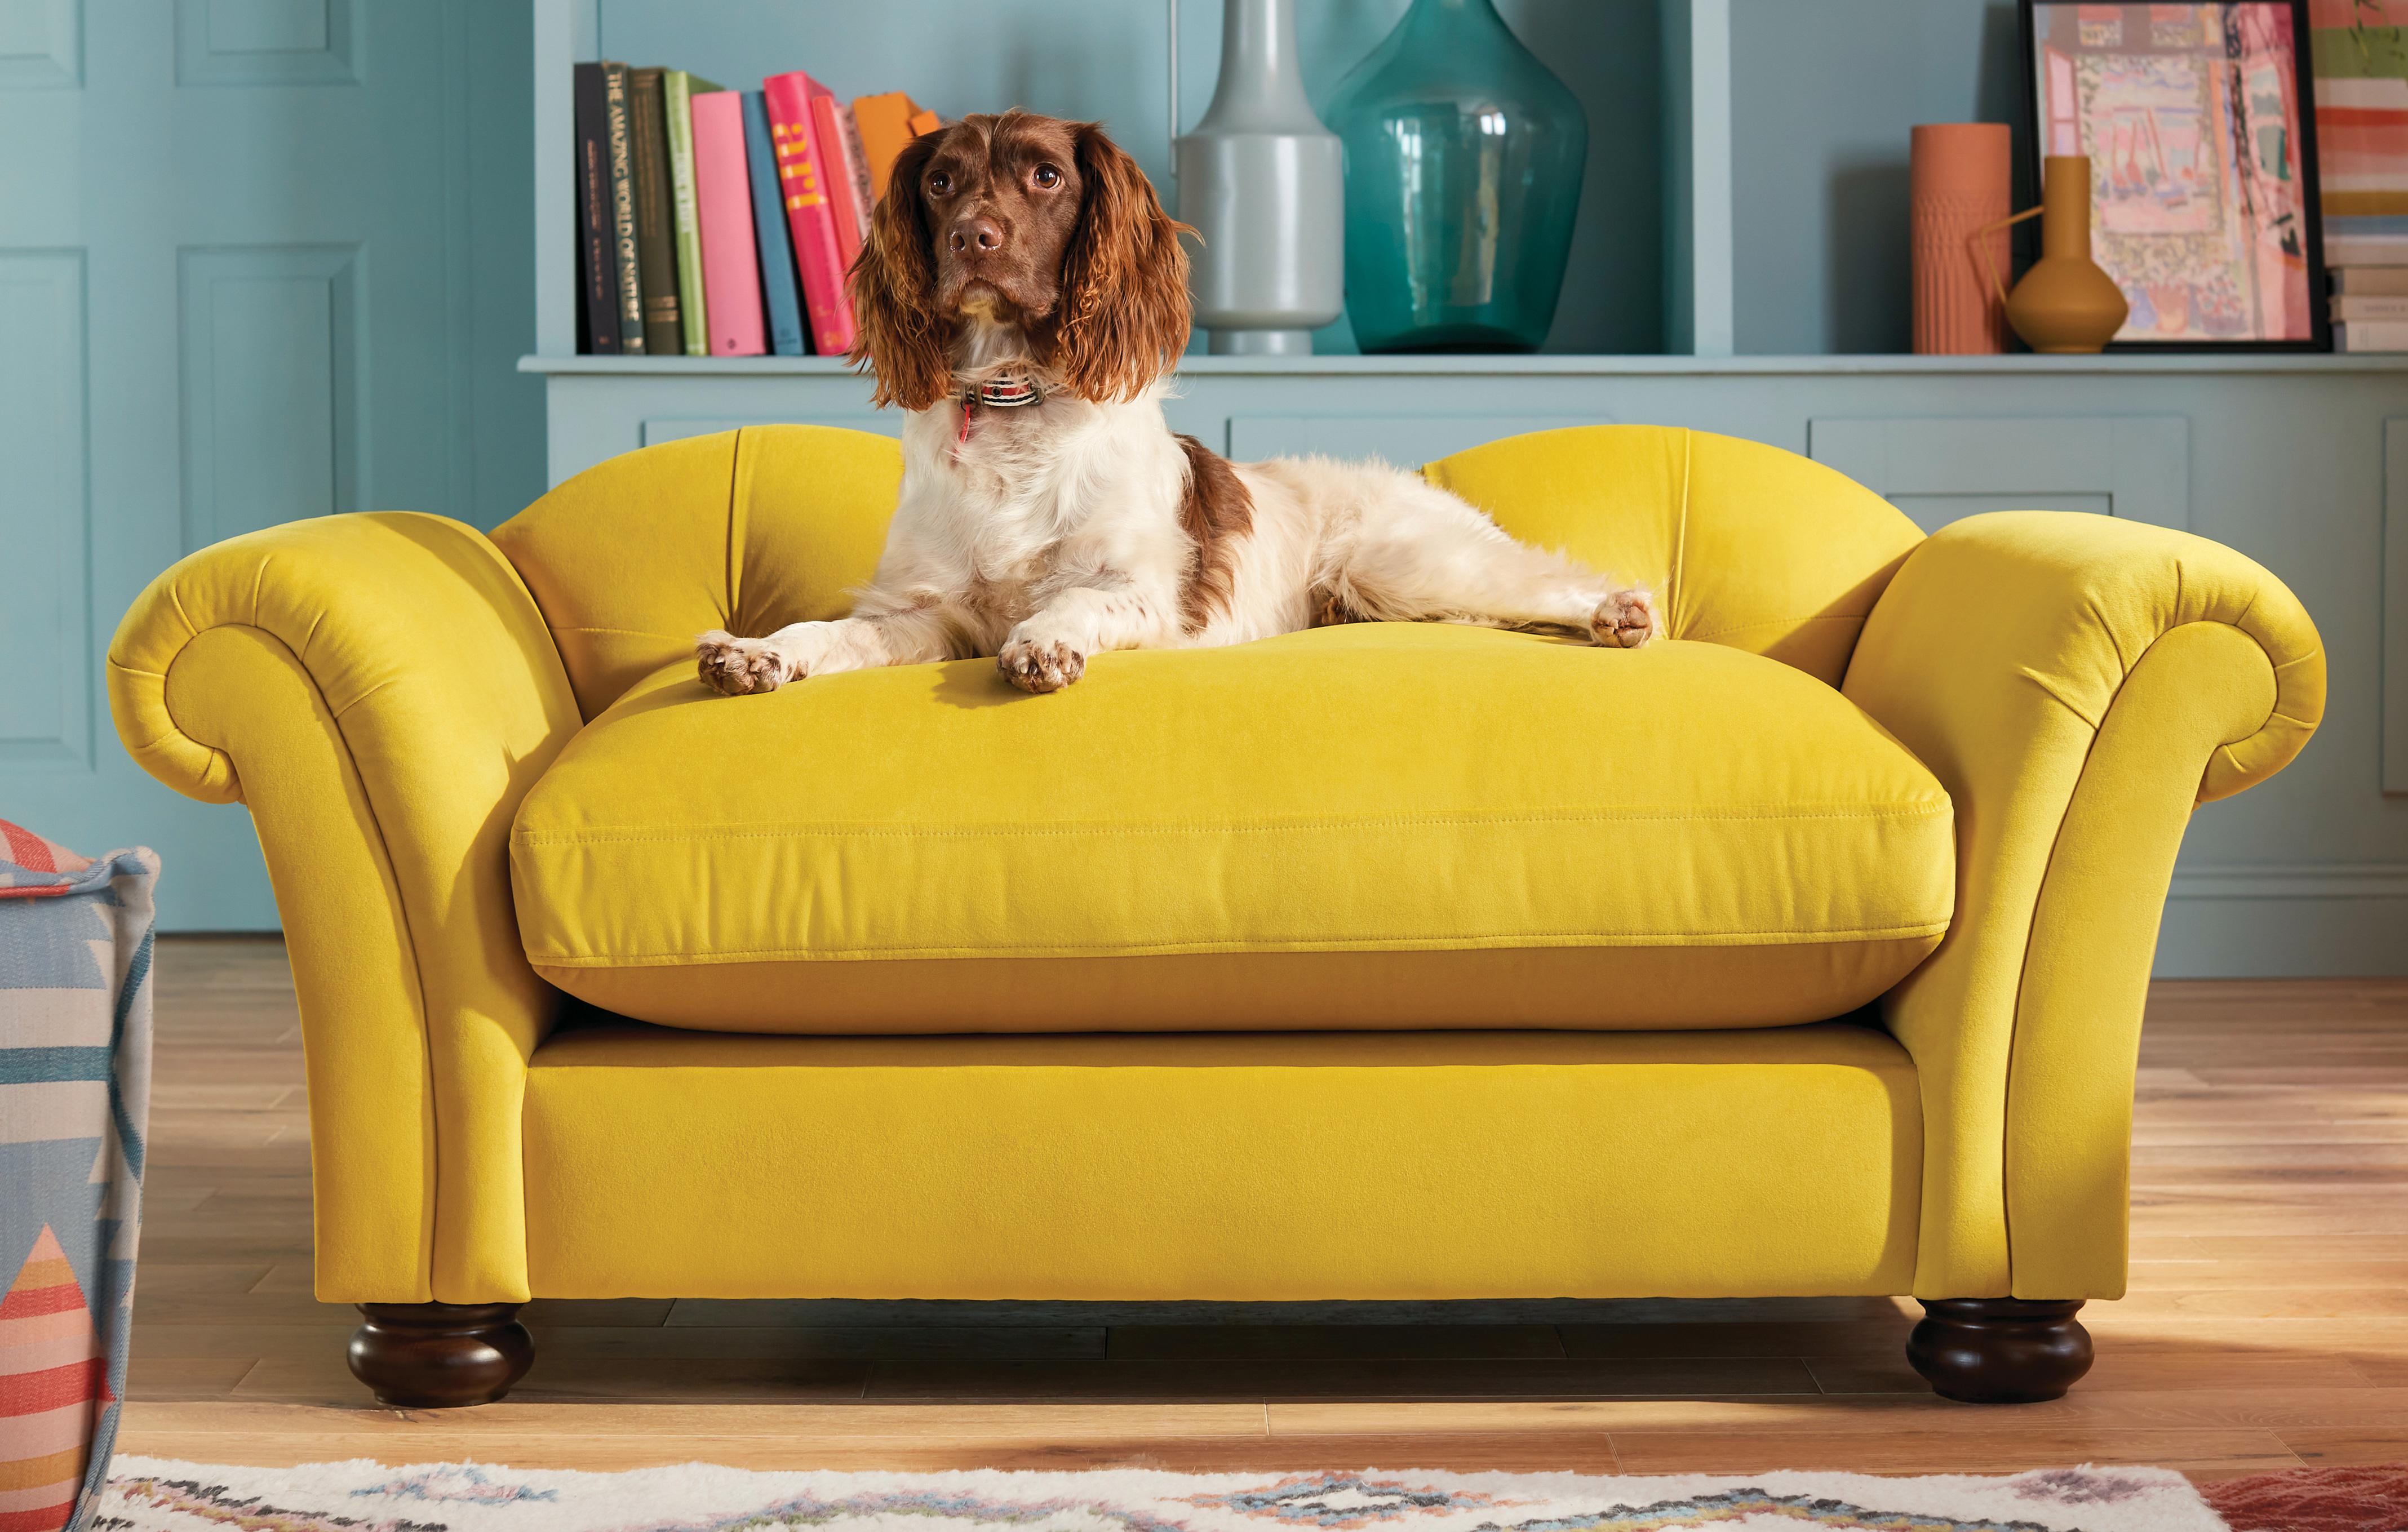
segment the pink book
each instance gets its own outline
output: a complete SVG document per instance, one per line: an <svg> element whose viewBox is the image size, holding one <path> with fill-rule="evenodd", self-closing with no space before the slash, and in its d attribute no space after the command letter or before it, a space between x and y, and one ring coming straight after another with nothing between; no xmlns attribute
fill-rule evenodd
<svg viewBox="0 0 2408 1532"><path fill-rule="evenodd" d="M813 124L818 142L826 148L829 186L840 248L848 272L867 235L869 207L868 179L853 114L849 106L831 95L812 97Z"/></svg>
<svg viewBox="0 0 2408 1532"><path fill-rule="evenodd" d="M695 94L691 101L694 172L710 354L721 356L764 355L767 348L751 200L740 93L724 91Z"/></svg>
<svg viewBox="0 0 2408 1532"><path fill-rule="evenodd" d="M832 157L819 140L810 101L832 93L802 71L767 77L763 85L781 187L794 240L796 259L815 349L823 356L847 353L855 338L855 323L845 284L847 264L831 197Z"/></svg>

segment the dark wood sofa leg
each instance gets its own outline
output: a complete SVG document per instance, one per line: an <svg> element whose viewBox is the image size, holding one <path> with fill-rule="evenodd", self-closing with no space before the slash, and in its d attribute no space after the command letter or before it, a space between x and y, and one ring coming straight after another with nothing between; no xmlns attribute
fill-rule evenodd
<svg viewBox="0 0 2408 1532"><path fill-rule="evenodd" d="M2092 1339L2075 1316L2085 1301L2001 1299L1924 1300L1926 1315L1913 1329L1906 1347L1909 1363L1942 1396L1964 1402L1985 1404L2040 1402L2058 1398L2092 1367Z"/></svg>
<svg viewBox="0 0 2408 1532"><path fill-rule="evenodd" d="M485 1404L500 1400L531 1367L534 1350L530 1333L516 1321L519 1304L357 1304L366 1320L351 1339L348 1355L351 1371L384 1404L406 1408L445 1408Z"/></svg>

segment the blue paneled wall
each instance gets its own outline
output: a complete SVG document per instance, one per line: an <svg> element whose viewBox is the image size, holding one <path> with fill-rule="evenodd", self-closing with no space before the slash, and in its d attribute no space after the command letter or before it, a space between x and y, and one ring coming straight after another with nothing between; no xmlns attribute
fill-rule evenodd
<svg viewBox="0 0 2408 1532"><path fill-rule="evenodd" d="M532 25L528 7L494 0L38 0L0 6L0 546L22 592L0 623L0 812L87 852L148 842L163 854L160 914L167 929L272 929L278 921L252 833L240 811L184 801L141 773L114 739L102 690L101 660L120 615L150 579L193 549L267 524L362 508L438 512L490 526L544 488L544 393L514 365L534 342Z"/></svg>

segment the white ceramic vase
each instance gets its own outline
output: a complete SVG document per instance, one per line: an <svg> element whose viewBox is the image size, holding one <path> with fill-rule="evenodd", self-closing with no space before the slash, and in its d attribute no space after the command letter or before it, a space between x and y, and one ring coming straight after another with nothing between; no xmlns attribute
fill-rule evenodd
<svg viewBox="0 0 2408 1532"><path fill-rule="evenodd" d="M1343 183L1341 145L1318 120L1306 95L1296 55L1296 0L1226 0L1222 60L1216 90L1202 121L1174 146L1180 217L1199 231L1192 274L1196 320L1207 329L1213 354L1311 354L1312 330L1334 322L1343 309Z"/></svg>

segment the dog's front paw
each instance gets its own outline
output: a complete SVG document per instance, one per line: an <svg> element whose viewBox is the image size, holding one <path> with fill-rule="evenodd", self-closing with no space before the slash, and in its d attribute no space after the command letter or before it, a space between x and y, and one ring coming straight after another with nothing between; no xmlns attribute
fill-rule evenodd
<svg viewBox="0 0 2408 1532"><path fill-rule="evenodd" d="M793 677L788 663L767 639L738 637L718 629L700 635L696 641L697 673L703 683L724 695L742 695L773 690Z"/></svg>
<svg viewBox="0 0 2408 1532"><path fill-rule="evenodd" d="M999 672L1017 688L1033 694L1058 691L1079 680L1083 672L1086 655L1065 640L1014 636L1008 638L996 658Z"/></svg>
<svg viewBox="0 0 2408 1532"><path fill-rule="evenodd" d="M1633 650L1644 646L1657 635L1658 622L1656 605L1650 592L1634 589L1614 593L1601 603L1591 618L1591 633L1598 645Z"/></svg>

